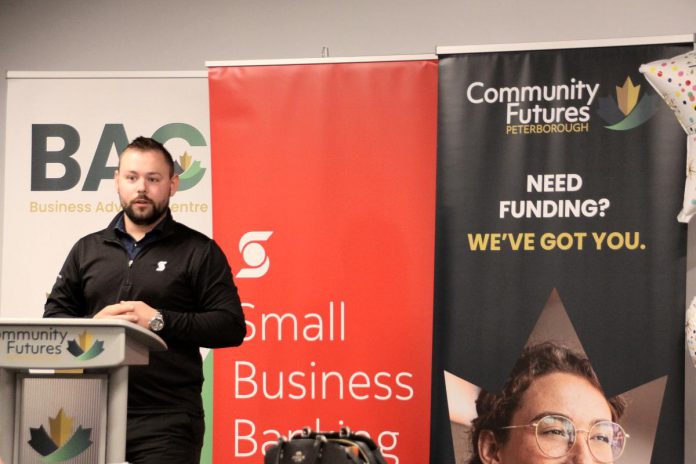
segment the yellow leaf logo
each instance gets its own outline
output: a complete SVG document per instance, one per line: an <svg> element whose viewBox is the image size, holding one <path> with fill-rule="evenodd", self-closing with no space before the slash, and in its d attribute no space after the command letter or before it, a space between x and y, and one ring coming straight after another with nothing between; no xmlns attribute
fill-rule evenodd
<svg viewBox="0 0 696 464"><path fill-rule="evenodd" d="M73 419L65 414L62 407L54 419L49 417L50 437L59 449L61 447L69 440L73 430Z"/></svg>
<svg viewBox="0 0 696 464"><path fill-rule="evenodd" d="M191 154L190 156L186 150L183 155L181 155L179 159L179 163L184 172L185 171L190 167L192 160Z"/></svg>
<svg viewBox="0 0 696 464"><path fill-rule="evenodd" d="M622 113L627 116L634 109L637 104L640 90L640 85L634 86L629 76L622 87L616 86L616 91L618 106Z"/></svg>
<svg viewBox="0 0 696 464"><path fill-rule="evenodd" d="M84 351L88 350L91 346L93 342L93 336L88 331L84 331L82 335L79 336L79 340L80 346Z"/></svg>

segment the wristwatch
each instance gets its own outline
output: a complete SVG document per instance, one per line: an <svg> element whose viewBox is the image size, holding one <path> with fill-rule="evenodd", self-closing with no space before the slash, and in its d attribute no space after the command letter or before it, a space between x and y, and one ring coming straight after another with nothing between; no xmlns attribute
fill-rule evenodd
<svg viewBox="0 0 696 464"><path fill-rule="evenodd" d="M157 311L154 317L152 317L149 321L148 326L151 331L155 332L159 332L163 329L164 325L164 320L162 314L158 311Z"/></svg>

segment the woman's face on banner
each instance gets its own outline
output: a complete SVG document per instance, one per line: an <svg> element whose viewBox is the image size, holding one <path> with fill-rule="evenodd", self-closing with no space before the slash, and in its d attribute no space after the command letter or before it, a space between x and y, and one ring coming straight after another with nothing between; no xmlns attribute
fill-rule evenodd
<svg viewBox="0 0 696 464"><path fill-rule="evenodd" d="M541 453L535 434L535 426L508 429L508 440L497 448L496 452L489 455L493 460L483 460L492 464L585 464L596 463L588 447L587 433L579 430L588 431L597 421L611 421L612 417L609 405L602 392L583 378L573 374L559 372L545 375L534 380L522 396L518 410L513 414L510 425L522 425L531 424L546 416L562 416L571 420L578 431L576 442L570 451L563 457L551 458Z"/></svg>

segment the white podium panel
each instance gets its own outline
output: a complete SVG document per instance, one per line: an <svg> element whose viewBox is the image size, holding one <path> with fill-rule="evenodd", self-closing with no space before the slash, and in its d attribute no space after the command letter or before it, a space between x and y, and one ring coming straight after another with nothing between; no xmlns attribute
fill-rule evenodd
<svg viewBox="0 0 696 464"><path fill-rule="evenodd" d="M88 375L61 375L43 376L19 375L17 381L21 394L16 403L19 414L16 421L17 428L15 432L18 461L24 464L45 464L44 457L49 456L76 464L92 464L105 462L106 441L107 399L107 375Z"/></svg>
<svg viewBox="0 0 696 464"><path fill-rule="evenodd" d="M0 319L0 405L0 460L7 464L25 464L55 462L69 462L77 464L124 463L127 412L128 366L148 364L150 351L165 351L167 345L156 335L134 324L118 320L68 319Z"/></svg>

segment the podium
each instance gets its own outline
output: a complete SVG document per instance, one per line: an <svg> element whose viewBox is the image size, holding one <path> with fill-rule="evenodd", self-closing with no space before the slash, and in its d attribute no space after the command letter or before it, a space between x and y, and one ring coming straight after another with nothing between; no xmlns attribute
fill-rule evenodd
<svg viewBox="0 0 696 464"><path fill-rule="evenodd" d="M129 322L109 319L50 319L0 319L0 462L7 464L25 464L55 462L112 464L125 462L128 380L128 365L148 365L150 351L163 351L167 349L165 342L155 334Z"/></svg>

